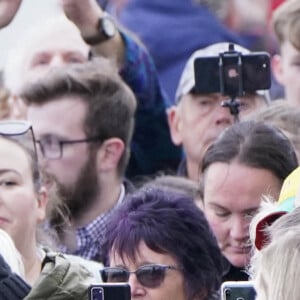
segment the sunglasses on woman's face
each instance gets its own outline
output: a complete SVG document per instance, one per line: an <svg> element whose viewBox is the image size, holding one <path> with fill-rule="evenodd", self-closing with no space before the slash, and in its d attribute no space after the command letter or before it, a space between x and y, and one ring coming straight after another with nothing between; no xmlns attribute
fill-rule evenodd
<svg viewBox="0 0 300 300"><path fill-rule="evenodd" d="M179 268L175 266L167 265L154 264L145 265L140 267L134 271L129 271L124 268L120 267L111 267L105 268L100 271L102 278L103 282L128 282L130 274L135 274L137 279L139 283L148 288L156 288L160 286L164 280L166 274L166 270L179 270Z"/></svg>

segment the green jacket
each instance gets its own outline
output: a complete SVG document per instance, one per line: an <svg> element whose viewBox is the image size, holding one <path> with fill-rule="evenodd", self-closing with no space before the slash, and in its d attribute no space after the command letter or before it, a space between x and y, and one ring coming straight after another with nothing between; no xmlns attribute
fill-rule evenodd
<svg viewBox="0 0 300 300"><path fill-rule="evenodd" d="M95 278L92 272L89 271L86 267L79 263L70 260L62 254L48 252L43 263L42 271L39 278L32 288L30 292L24 300L41 300L45 299L58 300L88 300L88 287L93 284L95 284Z"/></svg>

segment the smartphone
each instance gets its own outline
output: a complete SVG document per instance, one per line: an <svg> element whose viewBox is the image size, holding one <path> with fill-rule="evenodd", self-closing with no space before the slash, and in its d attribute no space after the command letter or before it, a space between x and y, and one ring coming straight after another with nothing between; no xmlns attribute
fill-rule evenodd
<svg viewBox="0 0 300 300"><path fill-rule="evenodd" d="M251 281L227 281L222 283L221 288L221 300L255 300L256 294L253 284Z"/></svg>
<svg viewBox="0 0 300 300"><path fill-rule="evenodd" d="M89 300L130 300L131 296L130 287L128 283L100 283L102 284L92 285L88 288Z"/></svg>
<svg viewBox="0 0 300 300"><path fill-rule="evenodd" d="M195 89L196 93L202 94L217 93L221 93L228 96L235 95L241 95L244 93L252 93L258 90L265 90L270 88L271 82L270 55L266 52L254 52L244 55L239 55L234 51L232 52L226 52L222 53L218 56L202 57L196 58L194 62Z"/></svg>

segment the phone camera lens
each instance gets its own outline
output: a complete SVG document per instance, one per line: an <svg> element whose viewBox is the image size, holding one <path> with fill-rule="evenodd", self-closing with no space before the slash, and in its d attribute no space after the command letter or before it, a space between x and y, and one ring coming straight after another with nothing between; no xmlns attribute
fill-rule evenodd
<svg viewBox="0 0 300 300"><path fill-rule="evenodd" d="M225 299L230 299L231 291L229 288L226 288L224 292L225 294Z"/></svg>

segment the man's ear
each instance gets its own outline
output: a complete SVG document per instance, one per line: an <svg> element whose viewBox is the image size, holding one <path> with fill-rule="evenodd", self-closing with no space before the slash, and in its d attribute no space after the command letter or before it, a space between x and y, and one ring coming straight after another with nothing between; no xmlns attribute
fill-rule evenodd
<svg viewBox="0 0 300 300"><path fill-rule="evenodd" d="M123 141L121 139L117 138L111 138L104 141L98 151L97 156L98 167L103 171L108 171L116 169L123 154L125 150L125 146Z"/></svg>
<svg viewBox="0 0 300 300"><path fill-rule="evenodd" d="M284 80L282 64L282 59L280 55L279 54L275 54L271 59L271 65L273 73L277 81L282 85L284 85Z"/></svg>
<svg viewBox="0 0 300 300"><path fill-rule="evenodd" d="M38 221L42 222L43 221L45 220L46 216L46 210L48 202L48 192L46 188L47 187L42 186L39 191L37 195L38 205Z"/></svg>
<svg viewBox="0 0 300 300"><path fill-rule="evenodd" d="M167 111L167 115L170 132L173 143L178 146L182 144L181 131L181 121L179 107L177 106L171 106Z"/></svg>

